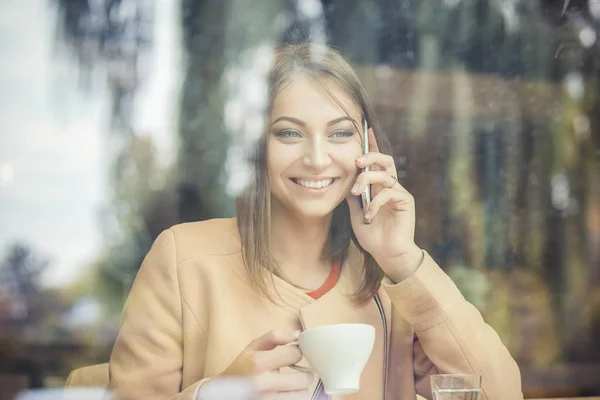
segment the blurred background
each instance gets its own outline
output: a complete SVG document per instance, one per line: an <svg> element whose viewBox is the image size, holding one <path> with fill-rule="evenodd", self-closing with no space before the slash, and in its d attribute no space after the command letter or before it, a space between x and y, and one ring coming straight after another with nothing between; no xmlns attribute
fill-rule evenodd
<svg viewBox="0 0 600 400"><path fill-rule="evenodd" d="M234 215L233 200L252 174L247 159L262 128L266 91L265 80L275 44L307 40L336 46L351 61L368 90L380 120L393 145L400 181L417 198L417 243L430 252L497 331L521 367L526 397L600 395L600 62L600 0L271 0L259 2L240 0L0 0L0 383L2 397L24 388L61 387L72 368L107 362L118 328L120 312L140 263L156 236L167 227L182 222Z"/></svg>

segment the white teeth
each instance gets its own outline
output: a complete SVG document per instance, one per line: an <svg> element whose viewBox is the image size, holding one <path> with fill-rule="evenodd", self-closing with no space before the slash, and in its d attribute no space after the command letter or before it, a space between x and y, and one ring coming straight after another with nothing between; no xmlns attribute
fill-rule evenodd
<svg viewBox="0 0 600 400"><path fill-rule="evenodd" d="M311 188L322 188L331 185L333 181L333 179L322 180L318 181L305 181L297 179L296 182L302 186L304 187Z"/></svg>

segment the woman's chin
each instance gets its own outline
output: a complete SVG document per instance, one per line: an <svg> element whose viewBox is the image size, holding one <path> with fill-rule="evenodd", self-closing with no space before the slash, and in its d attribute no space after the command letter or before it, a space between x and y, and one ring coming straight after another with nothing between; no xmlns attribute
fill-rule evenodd
<svg viewBox="0 0 600 400"><path fill-rule="evenodd" d="M329 217L335 208L334 206L309 206L305 207L296 207L295 214L299 217L303 219L310 220L316 220L323 219Z"/></svg>
<svg viewBox="0 0 600 400"><path fill-rule="evenodd" d="M277 213L287 214L291 217L299 221L308 220L317 220L329 218L335 209L344 199L324 199L316 200L312 199L308 200L295 198L294 200L288 198L286 202L277 202L271 203L274 205L273 210L277 210Z"/></svg>

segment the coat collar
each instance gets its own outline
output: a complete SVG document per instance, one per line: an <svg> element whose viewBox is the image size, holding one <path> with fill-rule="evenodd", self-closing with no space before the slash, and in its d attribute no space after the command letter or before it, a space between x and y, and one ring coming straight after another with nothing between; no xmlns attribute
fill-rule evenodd
<svg viewBox="0 0 600 400"><path fill-rule="evenodd" d="M301 323L304 330L330 324L363 322L366 313L372 313L376 305L372 302L362 306L358 306L351 300L351 295L357 291L363 279L362 255L355 245L351 244L349 249L348 256L343 265L340 277L336 286L320 298L315 300L302 291L279 277L275 277L275 284L277 291L287 305L299 310ZM391 301L385 291L381 287L378 292L385 314L387 321L391 321L392 313ZM390 323L388 323L388 335Z"/></svg>

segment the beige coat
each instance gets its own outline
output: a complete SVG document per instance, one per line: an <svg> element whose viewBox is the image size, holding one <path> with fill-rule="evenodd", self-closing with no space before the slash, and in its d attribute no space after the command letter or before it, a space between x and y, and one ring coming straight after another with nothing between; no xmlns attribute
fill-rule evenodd
<svg viewBox="0 0 600 400"><path fill-rule="evenodd" d="M110 359L110 388L122 399L194 399L202 381L221 374L252 340L272 329L299 330L330 324L352 322L368 323L376 327L376 344L362 376L360 392L341 398L370 400L383 398L384 362L384 332L381 314L375 300L357 309L346 296L355 291L360 281L359 253L353 249L344 264L338 285L317 301L278 277L274 282L282 300L281 305L274 304L260 296L251 288L241 257L241 247L235 219L218 219L179 225L162 232L143 262L124 309L121 328ZM431 400L428 375L435 373L472 373L483 375L484 400L522 400L519 369L494 330L485 323L476 308L466 301L449 278L426 253L424 260L412 277L398 284L384 283L378 293L387 324L388 341L385 392L386 400L414 400L417 394Z"/></svg>

